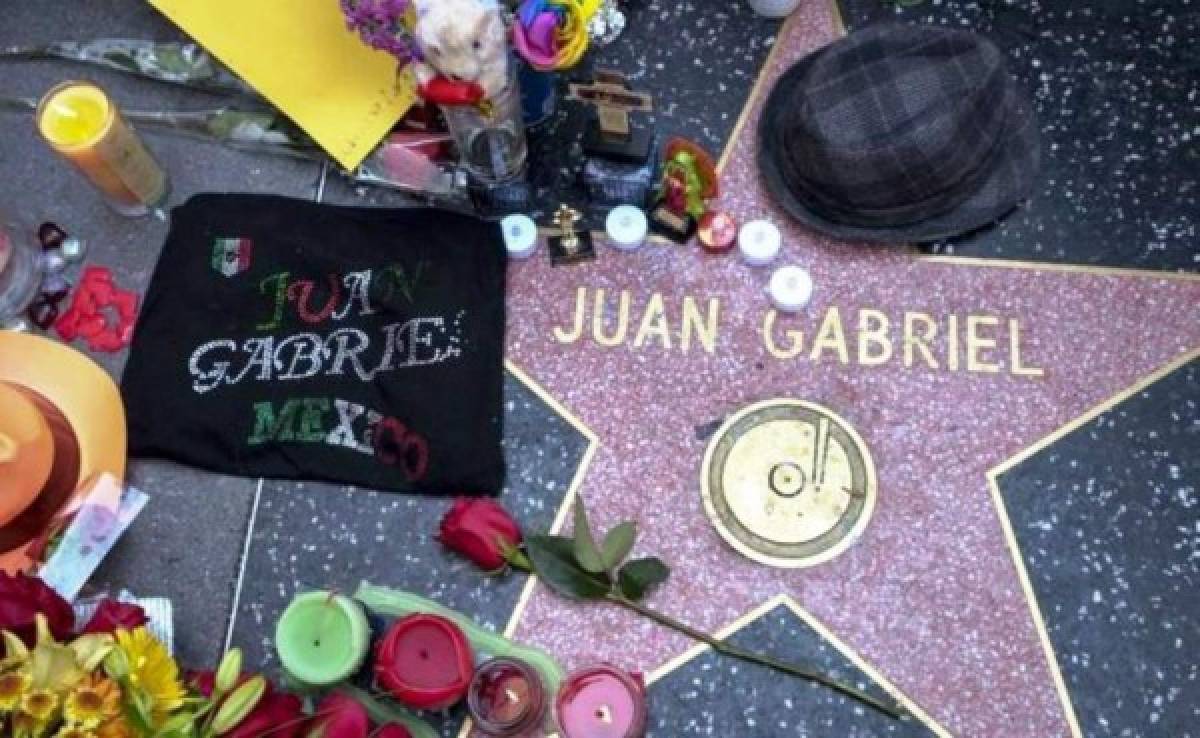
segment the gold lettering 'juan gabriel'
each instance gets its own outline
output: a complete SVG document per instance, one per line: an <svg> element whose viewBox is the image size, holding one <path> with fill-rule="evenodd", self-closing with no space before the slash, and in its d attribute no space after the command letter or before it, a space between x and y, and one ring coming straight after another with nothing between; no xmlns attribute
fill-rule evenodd
<svg viewBox="0 0 1200 738"><path fill-rule="evenodd" d="M763 348L773 359L874 367L891 363L924 370L989 374L1006 373L1013 376L1032 378L1044 376L1044 369L1027 362L1029 354L1021 321L988 314L948 314L939 316L916 310L888 312L873 308L831 306L820 312L782 318L773 308L763 313L759 331ZM675 351L685 354L698 350L716 355L721 345L721 304L718 298L701 299L686 295L673 305L659 292L640 300L629 290L614 291L578 287L570 319L552 329L553 339L562 345L588 341L609 349Z"/></svg>

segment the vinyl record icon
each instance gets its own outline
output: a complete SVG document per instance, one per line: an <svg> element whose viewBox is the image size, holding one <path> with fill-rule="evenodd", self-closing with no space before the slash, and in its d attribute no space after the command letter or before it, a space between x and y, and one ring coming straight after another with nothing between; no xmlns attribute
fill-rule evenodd
<svg viewBox="0 0 1200 738"><path fill-rule="evenodd" d="M863 438L843 419L824 406L796 399L775 399L748 406L727 419L711 440L703 462L701 485L706 513L723 538L740 553L760 563L783 568L807 567L832 559L850 546L865 529L875 505L877 486L874 464Z"/></svg>

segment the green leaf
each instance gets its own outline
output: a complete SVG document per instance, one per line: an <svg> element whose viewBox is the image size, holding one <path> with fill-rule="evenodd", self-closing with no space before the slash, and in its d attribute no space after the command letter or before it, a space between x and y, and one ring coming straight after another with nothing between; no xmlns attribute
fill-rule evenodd
<svg viewBox="0 0 1200 738"><path fill-rule="evenodd" d="M666 564L656 557L650 557L633 560L621 568L618 577L618 583L621 593L632 600L640 600L652 589L668 579L670 571Z"/></svg>
<svg viewBox="0 0 1200 738"><path fill-rule="evenodd" d="M616 569L630 553L635 543L637 530L636 523L630 521L621 523L608 532L602 545L602 557L606 570L611 571Z"/></svg>
<svg viewBox="0 0 1200 738"><path fill-rule="evenodd" d="M527 538L526 547L536 573L549 587L561 595L573 599L600 599L609 593L612 584L606 575L585 571L575 559L573 539L563 536L539 535Z"/></svg>
<svg viewBox="0 0 1200 738"><path fill-rule="evenodd" d="M588 520L585 506L582 497L577 494L574 506L574 542L573 546L574 558L583 569L589 572L596 573L604 572L607 568L594 539Z"/></svg>

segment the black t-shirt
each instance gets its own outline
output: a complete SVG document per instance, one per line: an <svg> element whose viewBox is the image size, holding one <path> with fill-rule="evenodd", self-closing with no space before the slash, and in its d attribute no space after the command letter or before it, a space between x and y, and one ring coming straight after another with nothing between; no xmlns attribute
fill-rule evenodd
<svg viewBox="0 0 1200 738"><path fill-rule="evenodd" d="M432 209L393 210L329 206L274 196L205 194L173 209L170 231L143 304L122 382L132 456L167 458L215 471L246 476L326 480L389 490L455 494L497 494L503 484L504 464L501 450L505 253L499 227L469 217Z"/></svg>

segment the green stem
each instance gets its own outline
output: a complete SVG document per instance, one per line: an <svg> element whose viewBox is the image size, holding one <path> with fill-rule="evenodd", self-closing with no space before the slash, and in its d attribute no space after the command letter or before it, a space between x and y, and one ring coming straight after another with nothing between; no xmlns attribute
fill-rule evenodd
<svg viewBox="0 0 1200 738"><path fill-rule="evenodd" d="M899 719L908 713L901 707L886 703L851 685L846 684L811 670L784 662L771 657L745 650L703 632L617 593L606 594L606 599L641 615L665 627L669 628L707 645L715 651L724 655L761 665L791 676L813 681L861 702L893 718Z"/></svg>

